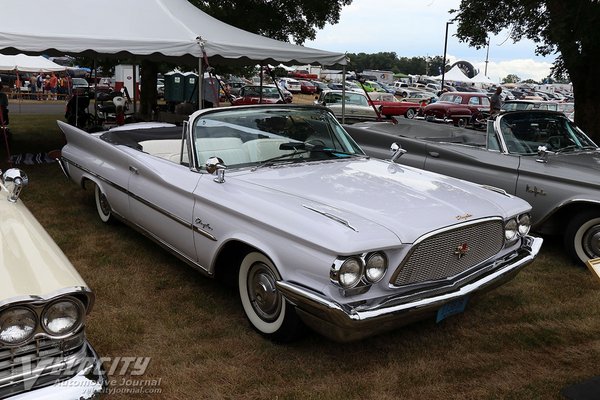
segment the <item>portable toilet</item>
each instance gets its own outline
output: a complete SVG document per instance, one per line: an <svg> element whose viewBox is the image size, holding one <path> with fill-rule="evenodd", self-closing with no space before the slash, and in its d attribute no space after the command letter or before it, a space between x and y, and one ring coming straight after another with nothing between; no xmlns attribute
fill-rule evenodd
<svg viewBox="0 0 600 400"><path fill-rule="evenodd" d="M166 102L171 103L179 103L185 101L184 91L185 83L185 75L178 71L172 71L164 74L164 97Z"/></svg>
<svg viewBox="0 0 600 400"><path fill-rule="evenodd" d="M192 103L198 103L198 75L192 72L188 72L184 74L184 101Z"/></svg>

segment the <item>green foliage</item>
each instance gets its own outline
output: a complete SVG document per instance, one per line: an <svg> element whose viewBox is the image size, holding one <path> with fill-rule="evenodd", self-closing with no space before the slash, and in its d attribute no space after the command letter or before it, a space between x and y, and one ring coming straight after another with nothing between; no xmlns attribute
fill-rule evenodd
<svg viewBox="0 0 600 400"><path fill-rule="evenodd" d="M600 139L600 104L597 100L597 95L600 90L600 81L595 78L600 60L600 6L597 0L502 0L494 2L483 2L479 0L461 0L459 9L450 11L457 14L454 19L459 22L456 37L472 46L479 48L486 46L488 34L497 34L504 30L508 30L511 39L516 42L522 39L530 39L537 44L536 53L540 55L558 54L553 70L554 76L563 80L567 75L571 80L576 101L575 109L576 121L586 132L596 139Z"/></svg>
<svg viewBox="0 0 600 400"><path fill-rule="evenodd" d="M514 74L510 74L501 80L503 84L510 83L517 83L521 82L521 79L516 75Z"/></svg>
<svg viewBox="0 0 600 400"><path fill-rule="evenodd" d="M348 69L360 72L366 69L385 70L397 73L425 75L437 75L441 74L441 69L443 64L441 56L431 57L398 57L395 52L382 52L373 54L359 53L357 54L349 53L350 63Z"/></svg>
<svg viewBox="0 0 600 400"><path fill-rule="evenodd" d="M328 1L316 0L192 0L191 3L210 15L222 21L244 30L280 40L285 41L292 39L297 44L303 44L306 40L315 39L316 30L324 27L325 23L336 24L339 20L340 13L343 6L351 4L353 0L332 0Z"/></svg>

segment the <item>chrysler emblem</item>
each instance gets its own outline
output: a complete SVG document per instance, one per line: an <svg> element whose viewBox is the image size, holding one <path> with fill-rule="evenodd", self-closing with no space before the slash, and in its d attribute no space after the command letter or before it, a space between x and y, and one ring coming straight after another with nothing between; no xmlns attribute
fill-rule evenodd
<svg viewBox="0 0 600 400"><path fill-rule="evenodd" d="M470 249L467 243L463 243L459 245L455 248L454 255L456 255L458 259L459 260L468 253Z"/></svg>

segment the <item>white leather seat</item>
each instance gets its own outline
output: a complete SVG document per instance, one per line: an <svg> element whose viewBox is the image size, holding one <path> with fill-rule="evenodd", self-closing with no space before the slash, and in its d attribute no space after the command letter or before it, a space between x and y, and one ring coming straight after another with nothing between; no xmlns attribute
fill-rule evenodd
<svg viewBox="0 0 600 400"><path fill-rule="evenodd" d="M178 163L180 162L181 149L181 145L182 141L179 139L171 139L167 140L152 140L142 141L138 144L142 146L142 151L155 156L172 161Z"/></svg>
<svg viewBox="0 0 600 400"><path fill-rule="evenodd" d="M225 165L230 165L241 164L250 162L250 158L247 151L243 146L243 142L240 138L230 137L223 137L221 138L200 138L196 140L196 149L198 154L199 162L201 166L205 164L207 159L213 156L221 158Z"/></svg>
<svg viewBox="0 0 600 400"><path fill-rule="evenodd" d="M293 150L282 150L278 147L283 143L289 143L289 140L277 139L270 139L258 139L247 141L243 145L249 156L251 162L259 162L293 152Z"/></svg>

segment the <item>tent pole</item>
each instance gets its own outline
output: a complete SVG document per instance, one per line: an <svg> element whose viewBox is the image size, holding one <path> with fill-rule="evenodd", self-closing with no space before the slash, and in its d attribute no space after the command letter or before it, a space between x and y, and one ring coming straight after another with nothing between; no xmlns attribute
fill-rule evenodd
<svg viewBox="0 0 600 400"><path fill-rule="evenodd" d="M137 104L136 106L137 100L137 76L136 72L137 64L134 63L133 66L133 111L134 117L137 113Z"/></svg>
<svg viewBox="0 0 600 400"><path fill-rule="evenodd" d="M204 80L204 73L203 62L203 58L199 58L199 63L198 70L199 68L198 87L198 108L203 110L204 106L203 102Z"/></svg>
<svg viewBox="0 0 600 400"><path fill-rule="evenodd" d="M346 67L344 64L342 67L342 75L343 73L342 80L342 124L346 123L345 122L345 100L346 80Z"/></svg>

